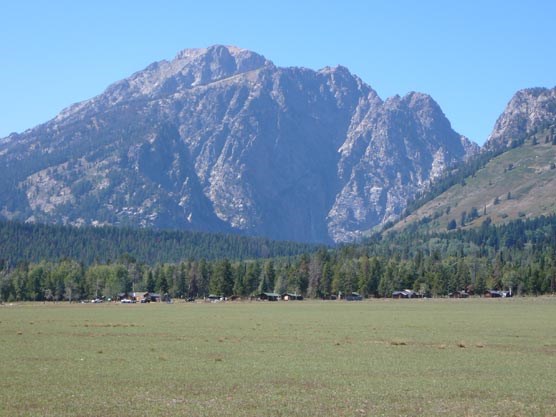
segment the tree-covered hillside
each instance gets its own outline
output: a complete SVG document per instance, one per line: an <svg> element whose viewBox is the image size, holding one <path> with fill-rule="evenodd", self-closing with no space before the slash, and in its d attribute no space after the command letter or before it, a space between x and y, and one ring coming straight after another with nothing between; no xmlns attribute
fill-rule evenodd
<svg viewBox="0 0 556 417"><path fill-rule="evenodd" d="M160 263L177 262L187 259L216 259L221 258L240 259L263 258L289 256L316 250L317 246L292 242L274 241L264 238L198 232L176 231L157 231L153 230L110 227L76 227L33 224L25 224L14 222L0 222L0 259L11 266L20 261L34 262L43 261L57 261L65 258L75 260L86 265L96 262L106 263L125 255L129 255L149 265Z"/></svg>

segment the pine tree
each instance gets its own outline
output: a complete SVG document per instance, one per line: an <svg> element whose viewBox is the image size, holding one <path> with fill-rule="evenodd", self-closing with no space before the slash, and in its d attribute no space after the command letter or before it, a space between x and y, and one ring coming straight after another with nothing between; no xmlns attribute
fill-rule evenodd
<svg viewBox="0 0 556 417"><path fill-rule="evenodd" d="M460 224L463 228L465 226L467 217L467 213L464 209L461 214Z"/></svg>
<svg viewBox="0 0 556 417"><path fill-rule="evenodd" d="M261 276L261 292L274 292L275 278L276 274L275 272L273 260L269 260L265 262Z"/></svg>
<svg viewBox="0 0 556 417"><path fill-rule="evenodd" d="M319 287L319 292L323 298L328 298L332 295L332 276L333 274L330 261L326 261L323 265L322 270L322 278Z"/></svg>
<svg viewBox="0 0 556 417"><path fill-rule="evenodd" d="M209 287L212 294L225 296L226 297L232 295L233 285L233 273L231 265L229 259L224 259L218 262L217 263L211 276Z"/></svg>
<svg viewBox="0 0 556 417"><path fill-rule="evenodd" d="M395 280L395 267L393 262L389 262L387 266L383 275L382 276L378 286L378 291L381 297L391 297L394 290L398 290Z"/></svg>
<svg viewBox="0 0 556 417"><path fill-rule="evenodd" d="M479 272L475 285L475 294L482 296L485 292L487 288L486 287L486 280L484 274L481 272Z"/></svg>
<svg viewBox="0 0 556 417"><path fill-rule="evenodd" d="M146 287L147 292L153 293L155 291L156 283L151 269L149 269L146 273L145 285Z"/></svg>
<svg viewBox="0 0 556 417"><path fill-rule="evenodd" d="M158 290L162 296L164 296L168 293L169 289L169 285L168 280L164 271L162 268L157 268L156 272L155 270L155 275L157 283Z"/></svg>
<svg viewBox="0 0 556 417"><path fill-rule="evenodd" d="M181 262L179 266L179 271L177 283L176 288L176 296L183 298L187 293L188 281L187 273L188 269L186 264L185 262Z"/></svg>
<svg viewBox="0 0 556 417"><path fill-rule="evenodd" d="M247 272L246 264L244 262L240 262L234 270L234 276L233 295L248 295L245 287L245 283Z"/></svg>
<svg viewBox="0 0 556 417"><path fill-rule="evenodd" d="M198 286L198 293L207 296L209 293L209 285L211 274L211 269L208 263L204 257L199 261L198 268L199 271L197 284Z"/></svg>
<svg viewBox="0 0 556 417"><path fill-rule="evenodd" d="M309 280L308 284L307 295L309 298L313 298L322 297L322 293L320 293L320 286L322 278L322 268L323 270L322 260L323 258L318 253L313 255L310 259L309 268Z"/></svg>
<svg viewBox="0 0 556 417"><path fill-rule="evenodd" d="M261 272L261 268L259 262L255 261L256 262L251 262L247 265L247 269L244 282L245 294L250 295L254 295L258 288L259 283L259 279Z"/></svg>

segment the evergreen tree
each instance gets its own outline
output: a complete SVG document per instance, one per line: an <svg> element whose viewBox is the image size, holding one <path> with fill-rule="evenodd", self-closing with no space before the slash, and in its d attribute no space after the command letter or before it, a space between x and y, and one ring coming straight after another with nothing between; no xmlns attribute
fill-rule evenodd
<svg viewBox="0 0 556 417"><path fill-rule="evenodd" d="M148 292L153 293L155 292L156 284L153 273L151 269L148 269L146 273L145 284L147 293Z"/></svg>
<svg viewBox="0 0 556 417"><path fill-rule="evenodd" d="M216 263L216 264L210 280L210 291L212 294L225 296L226 297L232 295L233 285L233 273L231 265L228 259L223 260Z"/></svg>
<svg viewBox="0 0 556 417"><path fill-rule="evenodd" d="M322 267L323 257L318 253L313 255L310 259L309 268L309 279L307 293L307 297L313 298L322 297L322 293L320 291L320 286L322 278Z"/></svg>
<svg viewBox="0 0 556 417"><path fill-rule="evenodd" d="M258 288L260 273L261 275L261 268L259 262L252 262L248 264L245 279L245 284L244 286L245 290L245 294L250 295L254 295Z"/></svg>
<svg viewBox="0 0 556 417"><path fill-rule="evenodd" d="M209 265L203 257L199 262L198 268L199 270L198 288L199 294L208 295L209 293L209 285L211 274L211 269Z"/></svg>
<svg viewBox="0 0 556 417"><path fill-rule="evenodd" d="M358 292L366 297L369 295L369 289L371 282L372 277L371 272L371 267L369 257L365 255L359 259L358 284Z"/></svg>
<svg viewBox="0 0 556 417"><path fill-rule="evenodd" d="M345 281L346 283L345 271L339 266L341 265L336 265L333 272L332 276L331 289L332 294L336 294L340 295L345 294L345 286L346 288Z"/></svg>
<svg viewBox="0 0 556 417"><path fill-rule="evenodd" d="M175 296L182 298L187 295L188 281L187 273L188 269L185 262L181 262L179 266L179 271L177 283L176 287Z"/></svg>
<svg viewBox="0 0 556 417"><path fill-rule="evenodd" d="M319 287L319 292L322 297L329 298L332 293L332 280L333 272L330 263L330 261L326 261L323 265L322 272L322 278Z"/></svg>
<svg viewBox="0 0 556 417"><path fill-rule="evenodd" d="M396 290L400 290L402 288L398 288L396 276L395 266L392 261L387 264L384 272L379 283L378 288L379 295L382 297L391 297L393 292Z"/></svg>
<svg viewBox="0 0 556 417"><path fill-rule="evenodd" d="M486 285L486 281L485 276L483 273L479 273L477 277L477 278L475 286L475 294L478 295L482 296L485 292L487 290Z"/></svg>
<svg viewBox="0 0 556 417"><path fill-rule="evenodd" d="M466 290L468 286L469 286L471 282L471 278L469 268L465 262L463 256L457 260L456 279L456 291L461 290Z"/></svg>
<svg viewBox="0 0 556 417"><path fill-rule="evenodd" d="M246 287L245 286L245 282L247 271L246 265L244 262L240 262L234 270L234 276L233 295L247 295Z"/></svg>
<svg viewBox="0 0 556 417"><path fill-rule="evenodd" d="M189 271L188 275L189 279L187 290L188 297L197 297L199 294L199 288L198 284L199 280L199 272L197 263L191 260L189 267Z"/></svg>
<svg viewBox="0 0 556 417"><path fill-rule="evenodd" d="M276 275L273 262L274 261L270 260L265 262L261 276L261 292L274 292L275 279Z"/></svg>
<svg viewBox="0 0 556 417"><path fill-rule="evenodd" d="M298 291L302 294L306 294L308 286L309 280L309 258L307 254L302 254L299 262L298 273Z"/></svg>
<svg viewBox="0 0 556 417"><path fill-rule="evenodd" d="M467 213L464 209L461 214L460 224L463 228L466 225Z"/></svg>

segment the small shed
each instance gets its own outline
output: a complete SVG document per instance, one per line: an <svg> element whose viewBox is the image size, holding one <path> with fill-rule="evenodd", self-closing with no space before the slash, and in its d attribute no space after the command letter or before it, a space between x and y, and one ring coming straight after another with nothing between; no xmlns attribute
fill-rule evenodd
<svg viewBox="0 0 556 417"><path fill-rule="evenodd" d="M285 301L299 301L303 300L303 296L295 293L285 293L281 295L281 299Z"/></svg>
<svg viewBox="0 0 556 417"><path fill-rule="evenodd" d="M143 303L147 294L149 294L148 292L140 291L138 292L132 292L130 296L130 298L138 302L139 302Z"/></svg>
<svg viewBox="0 0 556 417"><path fill-rule="evenodd" d="M116 299L119 301L121 301L125 299L130 299L130 294L127 292L120 292L122 293L118 293Z"/></svg>
<svg viewBox="0 0 556 417"><path fill-rule="evenodd" d="M400 291L394 291L392 294L392 298L398 299L403 298L408 299L417 297L417 293L414 291L407 289Z"/></svg>
<svg viewBox="0 0 556 417"><path fill-rule="evenodd" d="M260 294L259 294L258 298L259 300L272 301L278 301L280 298L280 294L268 292L264 292Z"/></svg>
<svg viewBox="0 0 556 417"><path fill-rule="evenodd" d="M147 292L143 294L143 298L145 301L146 302L160 302L161 300L161 295L157 293Z"/></svg>

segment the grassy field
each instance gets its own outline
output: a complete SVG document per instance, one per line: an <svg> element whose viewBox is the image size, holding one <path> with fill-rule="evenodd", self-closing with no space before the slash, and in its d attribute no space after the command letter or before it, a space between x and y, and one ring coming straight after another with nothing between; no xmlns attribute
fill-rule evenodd
<svg viewBox="0 0 556 417"><path fill-rule="evenodd" d="M556 416L556 297L495 300L390 300L355 302L311 302L119 305L18 304L0 306L0 416L427 416Z"/></svg>

